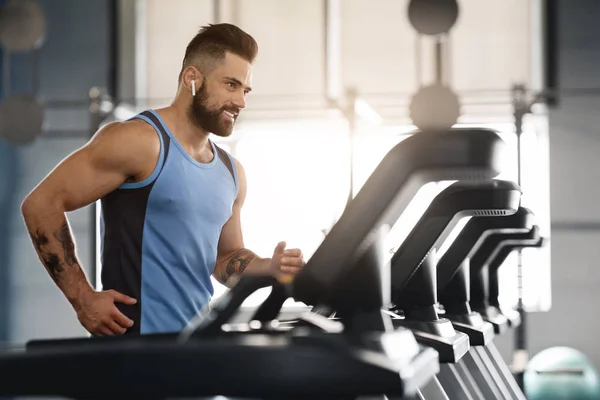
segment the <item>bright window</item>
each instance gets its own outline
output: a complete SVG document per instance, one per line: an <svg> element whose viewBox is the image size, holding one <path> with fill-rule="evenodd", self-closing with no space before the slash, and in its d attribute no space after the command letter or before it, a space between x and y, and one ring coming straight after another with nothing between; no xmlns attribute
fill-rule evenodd
<svg viewBox="0 0 600 400"><path fill-rule="evenodd" d="M548 121L546 115L530 115L525 119L521 138L522 148L521 164L522 168L522 178L521 185L523 192L521 204L530 209L535 215L535 223L539 226L541 235L550 240L549 144L548 131ZM551 304L551 268L550 245L548 242L543 249L523 249L522 254L522 280L523 298L525 309L530 312L541 311L549 311ZM518 260L517 253L513 252L499 271L499 278L502 283L500 290L500 303L509 306L516 306L518 297ZM507 126L502 132L506 132L505 139L512 137L511 146L514 154L511 158L516 166L516 140L514 134L514 126ZM516 180L516 169L514 175Z"/></svg>
<svg viewBox="0 0 600 400"><path fill-rule="evenodd" d="M248 191L242 214L242 226L246 247L263 257L271 257L274 249L279 241L285 241L288 248L301 248L306 261L312 255L343 210L349 191L349 153L347 125L344 120L323 120L319 121L291 121L241 125L236 135L239 139L233 148L234 156L243 164L246 174ZM270 290L264 289L247 300L246 305L259 304L268 294ZM227 289L214 281L215 298Z"/></svg>

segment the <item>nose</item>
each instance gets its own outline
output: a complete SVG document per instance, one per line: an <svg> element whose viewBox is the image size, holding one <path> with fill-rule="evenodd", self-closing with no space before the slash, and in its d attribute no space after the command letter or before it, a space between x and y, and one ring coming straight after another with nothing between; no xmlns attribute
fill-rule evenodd
<svg viewBox="0 0 600 400"><path fill-rule="evenodd" d="M234 96L233 102L234 106L240 109L240 111L246 107L246 96L244 91L240 91L242 92L237 92L235 98Z"/></svg>

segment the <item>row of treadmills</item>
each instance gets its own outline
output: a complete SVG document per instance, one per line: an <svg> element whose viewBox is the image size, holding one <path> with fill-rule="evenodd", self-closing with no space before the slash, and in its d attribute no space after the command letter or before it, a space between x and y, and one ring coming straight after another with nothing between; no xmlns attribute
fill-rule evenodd
<svg viewBox="0 0 600 400"><path fill-rule="evenodd" d="M514 249L544 245L532 211L520 206L522 190L514 183L495 179L500 173L506 145L494 130L454 128L444 132L419 132L391 148L294 281L285 285L269 277L245 276L210 309L197 316L183 332L175 334L31 341L22 352L9 352L0 356L0 396L56 396L75 399L143 398L148 399L185 398L303 399L522 399L526 398L494 344L494 338L520 323L518 312L501 309L498 300L498 268ZM424 183L456 180L436 197L391 258L386 261L384 243L386 235ZM234 321L244 300L258 289L271 286L271 293L246 321ZM282 304L290 298L310 306L306 312L292 319L282 318ZM440 258L432 256L464 217L471 217Z"/></svg>

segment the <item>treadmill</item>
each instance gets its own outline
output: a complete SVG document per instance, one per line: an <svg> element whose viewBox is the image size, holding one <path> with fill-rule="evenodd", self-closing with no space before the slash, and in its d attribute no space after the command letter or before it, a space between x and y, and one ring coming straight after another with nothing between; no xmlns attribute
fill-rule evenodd
<svg viewBox="0 0 600 400"><path fill-rule="evenodd" d="M493 393L487 388L478 388L469 373L460 371L465 369L461 360L468 352L470 347L468 334L455 330L450 320L437 315L436 264L433 257L433 253L456 227L462 218L486 215L494 217L515 213L519 205L521 193L520 188L513 182L490 180L472 182L466 181L456 182L440 193L433 201L413 230L395 253L391 261L392 275L392 308L395 326L410 328L420 343L435 348L440 355L441 371L438 378L446 395L453 399L466 399L481 398L488 393ZM430 393L430 398L445 398L443 393Z"/></svg>
<svg viewBox="0 0 600 400"><path fill-rule="evenodd" d="M527 226L519 232L496 232L486 237L481 244L476 250L470 260L470 304L472 308L480 313L484 319L490 322L494 327L496 334L503 334L508 331L510 322L507 316L502 313L497 307L490 305L489 301L490 297L490 287L489 283L490 271L490 264L500 250L502 242L510 239L513 234L518 238L531 240L535 242L539 240L539 228L534 225L534 214L526 208ZM518 321L513 321L513 323L518 323Z"/></svg>
<svg viewBox="0 0 600 400"><path fill-rule="evenodd" d="M545 245L546 239L542 237L538 226L534 224L529 231L522 233L497 233L487 238L486 248L492 252L486 257L480 257L485 260L483 271L487 271L487 279L477 279L472 282L471 291L475 296L474 306L486 310L488 314L497 319L503 318L506 322L503 331L507 332L512 328L517 327L521 321L521 316L516 310L501 306L498 298L499 290L498 271L508 256L513 250L527 248L539 248ZM496 348L486 349L500 370L510 379L511 385L518 385L519 377L511 372Z"/></svg>
<svg viewBox="0 0 600 400"><path fill-rule="evenodd" d="M470 264L469 259L487 259L485 252L492 252L495 246L483 245L496 235L520 235L532 229L532 212L521 206L515 214L499 218L495 217L480 217L471 219L438 262L438 290L444 316L451 320L456 329L469 334L472 346L471 358L466 360L470 370L478 370L481 374L474 375L480 387L490 387L489 382L496 383L494 398L524 399L524 396L510 372L507 365L502 361L496 348L492 341L495 333L489 318L482 318L480 311L486 311L486 307L472 307L471 296L474 291L480 293L487 292L486 288L473 289L471 285L474 279L471 273L475 269L475 281L483 284L482 274L477 274L482 270ZM472 255L478 253L478 258Z"/></svg>
<svg viewBox="0 0 600 400"><path fill-rule="evenodd" d="M34 342L28 344L27 351L6 353L0 356L0 396L59 396L77 399L93 399L141 396L152 399L222 396L253 398L323 398L386 395L390 398L420 395L419 388L426 386L439 370L438 355L435 350L418 344L409 329L394 329L389 316L381 310L389 301L389 289L382 245L387 227L394 223L423 182L432 181L439 177L459 179L477 174L484 178L498 174L499 156L506 143L492 130L464 129L452 132L431 132L416 134L396 145L384 158L304 268L291 283L283 284L265 276L245 276L217 302L214 308L203 312L182 333ZM306 313L292 326L279 324L275 318L267 323L257 321L236 325L230 320L246 298L257 289L271 286L273 291L310 305L316 310L335 312L341 318L333 321L314 311Z"/></svg>
<svg viewBox="0 0 600 400"><path fill-rule="evenodd" d="M490 238L491 241L498 239L499 243L492 254L488 259L487 263L488 267L488 296L487 303L500 314L504 315L507 319L509 328L515 328L520 325L521 319L519 312L513 309L502 306L499 302L499 282L498 275L500 267L503 265L507 258L513 251L528 248L541 248L547 243L547 239L541 236L539 227L535 224L528 232L520 233L499 233ZM484 293L484 290L479 291Z"/></svg>

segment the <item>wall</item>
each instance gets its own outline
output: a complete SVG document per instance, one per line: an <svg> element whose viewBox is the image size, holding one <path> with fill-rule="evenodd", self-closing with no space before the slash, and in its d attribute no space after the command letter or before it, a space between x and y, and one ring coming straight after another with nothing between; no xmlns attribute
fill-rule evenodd
<svg viewBox="0 0 600 400"><path fill-rule="evenodd" d="M600 327L594 308L600 301L598 286L600 282L600 272L598 268L600 232L600 220L597 209L600 198L600 193L595 184L600 177L598 158L600 151L600 140L597 111L600 106L600 91L590 95L589 89L600 88L600 74L597 67L600 62L600 32L595 29L600 12L600 3L593 0L558 0L558 81L563 93L559 105L550 110L550 178L552 254L552 308L549 313L529 313L528 340L531 357L548 347L567 346L575 348L588 355L596 368L600 368L600 349L597 345L596 334ZM507 335L496 340L506 360L510 360L514 342L513 335ZM583 92L570 89L585 89Z"/></svg>
<svg viewBox="0 0 600 400"><path fill-rule="evenodd" d="M3 342L8 342L10 337L10 322L13 311L12 307L13 303L11 286L10 282L12 274L12 268L16 255L14 251L14 241L11 234L14 217L14 211L17 207L18 199L16 193L19 188L19 181L15 174L19 171L22 164L17 149L13 146L0 139L0 347Z"/></svg>
<svg viewBox="0 0 600 400"><path fill-rule="evenodd" d="M324 17L322 0L290 0L283 2L272 0L221 0L221 20L237 24L255 37L259 44L259 55L255 63L253 99L267 95L314 95L323 94L325 75ZM531 1L509 0L484 4L477 0L462 0L460 16L452 32L452 44L449 58L453 85L460 91L487 90L508 90L513 82L518 81L530 84L535 80L531 58L521 56L535 50L535 40L531 34ZM340 36L343 86L356 86L362 93L404 94L413 92L417 86L417 67L414 60L416 49L416 35L406 16L408 0L344 0L339 2L341 15ZM147 61L147 91L150 98L170 98L176 90L176 81L185 47L200 26L213 21L213 1L173 0L169 8L165 8L160 0L148 0L145 10ZM424 49L425 60L432 59ZM494 19L481 18L493 13ZM176 23L179 29L170 29Z"/></svg>
<svg viewBox="0 0 600 400"><path fill-rule="evenodd" d="M14 191L17 180L11 175L8 167L16 163L18 158L16 150L6 141L0 139L0 181L1 184L0 189L0 344L8 341L9 333L9 326L11 306L9 288L10 290L10 269L6 267L11 262L12 250L9 227L12 221L11 212L11 203L15 201ZM2 64L0 71L3 71L5 53L0 49L0 60ZM0 87L2 94L3 99L5 95L2 81ZM4 4L6 0L0 0L0 7Z"/></svg>
<svg viewBox="0 0 600 400"><path fill-rule="evenodd" d="M598 212L600 193L596 184L600 177L598 158L600 151L600 131L598 125L598 110L600 106L599 91L594 96L578 95L564 95L558 108L551 110L550 123L551 198L552 220L552 279L553 307L550 313L532 314L530 318L529 340L533 354L549 346L566 345L577 348L589 355L597 368L600 368L600 349L595 338L600 326L594 307L600 300L600 272L598 268L600 233L600 219ZM593 0L564 0L559 2L559 83L562 88L600 88L600 33L597 28L597 22L600 15L600 3Z"/></svg>
<svg viewBox="0 0 600 400"><path fill-rule="evenodd" d="M49 138L41 137L34 144L17 149L22 167L21 171L16 170L19 186L15 202L10 205L11 225L10 234L13 239L13 257L8 266L11 277L10 293L11 317L9 324L9 340L15 343L22 343L32 338L83 335L83 330L78 323L74 313L37 258L20 214L19 206L22 199L61 159L83 144L89 134L89 119L86 101L89 89L94 86L108 87L111 72L110 67L109 0L80 1L76 0L38 0L46 13L48 29L47 39L40 53L40 97L46 100L81 100L80 107L53 108L47 109L46 129L56 134L73 133L76 137ZM70 214L69 219L76 239L78 254L89 273L90 260L89 209L84 209ZM14 88L26 90L30 87L30 56L20 56L13 61L13 71L17 71Z"/></svg>

